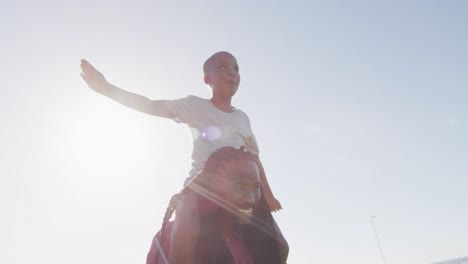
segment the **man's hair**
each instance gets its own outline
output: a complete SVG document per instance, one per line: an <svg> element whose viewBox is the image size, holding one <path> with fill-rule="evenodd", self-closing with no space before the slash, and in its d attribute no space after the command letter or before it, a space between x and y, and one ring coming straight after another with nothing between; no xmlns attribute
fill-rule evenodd
<svg viewBox="0 0 468 264"><path fill-rule="evenodd" d="M209 70L211 66L214 62L216 57L221 54L228 54L234 57L232 54L226 51L220 51L218 52L217 52L211 56L205 61L203 65L203 69L204 75L207 75Z"/></svg>
<svg viewBox="0 0 468 264"><path fill-rule="evenodd" d="M173 196L166 211L161 230L160 242L164 241L164 235L171 235L163 233L165 228L177 206L177 202L184 195L191 193L195 194L189 199L197 199L198 204L209 205L209 207L218 206L222 210L213 210L200 214L200 233L194 251L194 256L193 263L213 264L220 263L233 263L233 259L222 236L219 221L217 221L219 214L223 213L227 213L227 209L223 206L223 202L213 200L212 191L209 182L211 177L219 177L219 169L224 167L227 161L236 160L240 161L255 162L254 157L249 152L231 147L224 147L214 152L205 163L204 171L196 176L180 193ZM270 208L265 199L261 188L261 197L257 205L254 209L250 224L242 225L238 228L238 234L245 243L246 248L250 249L254 263L280 263L279 249ZM159 259L156 255L156 264Z"/></svg>

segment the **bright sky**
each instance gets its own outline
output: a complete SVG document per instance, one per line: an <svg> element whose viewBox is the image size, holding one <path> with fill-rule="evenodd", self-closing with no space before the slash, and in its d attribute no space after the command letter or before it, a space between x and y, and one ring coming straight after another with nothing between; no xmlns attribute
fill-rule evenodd
<svg viewBox="0 0 468 264"><path fill-rule="evenodd" d="M233 104L248 113L261 149L261 157L274 192L285 209L274 215L290 245L289 263L333 264L344 263L374 264L383 262L371 222L372 215L387 264L429 263L468 255L468 162L468 2L464 1L211 1L119 1L20 1L1 1L0 8L1 57L0 158L0 263L116 263L144 263L153 236L159 228L170 196L178 191L190 167L191 141L188 129L182 125L129 110L91 91L80 77L79 59L86 58L105 74L108 80L120 87L153 99L175 99L191 94L207 98L211 94L202 82L202 62L219 49L232 52L239 60L242 82Z"/></svg>

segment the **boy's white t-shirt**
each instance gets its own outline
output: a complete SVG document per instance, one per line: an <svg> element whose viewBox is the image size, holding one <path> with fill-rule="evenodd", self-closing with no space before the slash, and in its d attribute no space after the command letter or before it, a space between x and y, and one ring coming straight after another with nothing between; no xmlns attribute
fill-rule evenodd
<svg viewBox="0 0 468 264"><path fill-rule="evenodd" d="M227 146L238 148L244 146L246 150L258 156L259 151L257 143L251 128L249 118L243 111L236 109L232 112L223 112L213 105L210 100L191 95L187 97L169 101L168 106L169 110L174 116L174 120L179 123L183 123L188 125L191 131L193 141L192 164L192 168L189 174L191 178L199 173L203 169L204 163L213 152L218 149Z"/></svg>

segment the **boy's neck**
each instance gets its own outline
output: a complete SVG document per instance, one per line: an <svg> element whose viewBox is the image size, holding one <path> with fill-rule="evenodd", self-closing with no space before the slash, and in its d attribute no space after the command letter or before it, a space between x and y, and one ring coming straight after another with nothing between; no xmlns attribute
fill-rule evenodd
<svg viewBox="0 0 468 264"><path fill-rule="evenodd" d="M232 97L222 97L213 95L213 96L210 100L218 109L224 112L232 112L234 111L234 107L232 107L231 103Z"/></svg>

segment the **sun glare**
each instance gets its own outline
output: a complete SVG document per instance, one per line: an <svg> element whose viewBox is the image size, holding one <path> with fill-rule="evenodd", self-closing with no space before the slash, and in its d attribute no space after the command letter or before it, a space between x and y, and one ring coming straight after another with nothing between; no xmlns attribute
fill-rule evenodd
<svg viewBox="0 0 468 264"><path fill-rule="evenodd" d="M94 109L79 114L75 116L72 122L71 131L70 146L72 155L71 160L81 169L86 171L101 172L109 172L118 166L118 170L122 171L134 169L138 164L138 157L144 156L145 136L143 125L136 120L131 118L127 115L119 115L106 109L105 107L94 107Z"/></svg>

